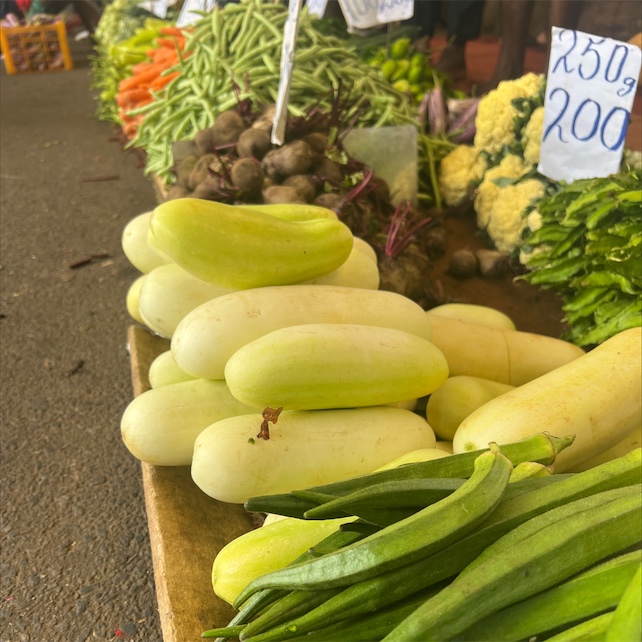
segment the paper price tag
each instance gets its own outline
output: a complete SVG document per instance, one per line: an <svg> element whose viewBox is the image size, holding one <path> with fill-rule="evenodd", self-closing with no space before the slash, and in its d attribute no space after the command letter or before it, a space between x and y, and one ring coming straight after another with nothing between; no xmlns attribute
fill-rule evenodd
<svg viewBox="0 0 642 642"><path fill-rule="evenodd" d="M280 77L271 137L272 143L282 145L284 141L288 114L288 105L291 82L291 78L296 48L296 42L298 31L298 24L303 0L289 0L288 11L288 16L285 22L280 67Z"/></svg>
<svg viewBox="0 0 642 642"><path fill-rule="evenodd" d="M634 45L577 31L553 27L545 103L544 123L538 171L552 180L570 182L583 178L603 177L618 171L641 66L642 51Z"/></svg>
<svg viewBox="0 0 642 642"><path fill-rule="evenodd" d="M149 0L142 2L138 5L145 9L154 15L161 19L165 19L167 14L168 2L167 0Z"/></svg>
<svg viewBox="0 0 642 642"><path fill-rule="evenodd" d="M351 32L356 29L367 29L376 26L380 24L377 18L379 4L379 0L338 0L348 27L348 31Z"/></svg>
<svg viewBox="0 0 642 642"><path fill-rule="evenodd" d="M217 4L216 0L185 0L177 20L176 25L179 28L183 28L191 25L200 20L203 17L197 12L211 12Z"/></svg>
<svg viewBox="0 0 642 642"><path fill-rule="evenodd" d="M410 19L414 14L414 0L379 0L379 4L377 14L377 19L379 23L383 24L402 21Z"/></svg>
<svg viewBox="0 0 642 642"><path fill-rule="evenodd" d="M320 18L324 16L327 6L328 0L306 0L306 6L310 14Z"/></svg>

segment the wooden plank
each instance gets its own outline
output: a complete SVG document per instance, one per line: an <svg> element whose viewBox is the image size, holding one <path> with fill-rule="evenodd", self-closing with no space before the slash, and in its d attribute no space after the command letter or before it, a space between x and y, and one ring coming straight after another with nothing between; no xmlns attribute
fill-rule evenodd
<svg viewBox="0 0 642 642"><path fill-rule="evenodd" d="M252 529L251 516L240 506L218 502L205 495L191 480L189 467L160 467L142 463L142 474L158 606L164 642L192 642L199 639L203 630L227 624L234 613L232 607L214 594L211 584L211 567L216 554L227 542ZM150 388L148 377L149 366L155 357L170 347L168 341L155 336L140 326L130 326L128 335L134 396L138 396Z"/></svg>

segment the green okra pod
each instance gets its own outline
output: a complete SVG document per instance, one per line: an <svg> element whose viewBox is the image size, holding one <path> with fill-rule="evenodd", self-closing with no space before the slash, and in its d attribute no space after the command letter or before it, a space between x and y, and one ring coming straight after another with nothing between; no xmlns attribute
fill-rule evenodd
<svg viewBox="0 0 642 642"><path fill-rule="evenodd" d="M475 459L486 449L462 453L424 462L407 464L397 468L380 471L325 485L308 488L307 491L340 497L364 488L369 488L374 485L391 481L428 478L468 478L472 473ZM500 445L502 453L515 465L527 461L539 462L548 465L554 463L556 456L573 442L574 436L560 437L551 436L547 433L540 433L511 444ZM300 500L288 504L288 494L250 497L245 503L245 509L252 511L285 514L278 511L288 510L288 516L303 517L303 511L297 512Z"/></svg>
<svg viewBox="0 0 642 642"><path fill-rule="evenodd" d="M629 582L615 610L606 630L605 642L639 642L642 638L642 564L638 564L637 570Z"/></svg>
<svg viewBox="0 0 642 642"><path fill-rule="evenodd" d="M506 608L482 620L460 635L461 639L473 642L498 642L527 639L570 626L575 623L614 609L631 583L642 562L642 550L623 554L589 569L567 581ZM613 639L619 642L624 642L626 638L621 636Z"/></svg>
<svg viewBox="0 0 642 642"><path fill-rule="evenodd" d="M471 530L488 516L496 507L505 491L513 467L509 459L494 446L490 450L478 456L470 479L456 491L444 499L362 540L341 550L299 565L287 567L256 579L239 595L236 604L241 604L256 591L266 588L315 589L343 586L377 575L401 565L416 561L444 548Z"/></svg>
<svg viewBox="0 0 642 642"><path fill-rule="evenodd" d="M620 493L620 497L562 519L557 519L511 546L501 548L501 553L491 557L471 571L460 575L450 584L419 607L385 638L385 642L425 642L451 640L483 618L532 595L549 588L600 561L626 550L642 540L642 496L638 485L614 491L605 491L603 495Z"/></svg>
<svg viewBox="0 0 642 642"><path fill-rule="evenodd" d="M527 480L509 485L503 500L478 530L466 536L430 557L351 585L315 609L291 622L299 635L348 618L379 610L394 602L455 576L476 559L485 549L520 525L552 509L585 497L591 497L607 490L623 488L640 482L641 472L640 449L638 451L577 474L559 475L564 478L554 485L544 484L529 492L507 498L512 488L534 484L536 480ZM607 494L590 501L593 506L610 502L613 496ZM289 639L293 635L287 627L281 627L279 640ZM539 478L540 482L551 478Z"/></svg>
<svg viewBox="0 0 642 642"><path fill-rule="evenodd" d="M613 617L612 611L600 615L575 625L552 636L547 638L547 642L604 642L607 629Z"/></svg>

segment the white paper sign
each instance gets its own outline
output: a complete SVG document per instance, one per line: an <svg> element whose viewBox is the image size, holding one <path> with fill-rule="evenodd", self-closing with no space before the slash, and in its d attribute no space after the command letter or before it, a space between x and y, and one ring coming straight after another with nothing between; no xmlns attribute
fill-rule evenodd
<svg viewBox="0 0 642 642"><path fill-rule="evenodd" d="M621 160L628 123L635 96L642 55L640 48L626 43L577 31L553 27L545 103L544 123L538 171L551 179L571 182L579 179L607 176L618 171Z"/></svg>
<svg viewBox="0 0 642 642"><path fill-rule="evenodd" d="M203 16L196 12L211 12L217 4L216 0L185 0L176 23L177 28L183 28L191 25L199 21Z"/></svg>
<svg viewBox="0 0 642 642"><path fill-rule="evenodd" d="M379 23L383 24L402 21L410 19L414 14L414 0L379 0L379 4L377 14L377 19Z"/></svg>
<svg viewBox="0 0 642 642"><path fill-rule="evenodd" d="M324 16L327 6L328 0L306 0L306 6L310 14L316 16L317 18L321 18Z"/></svg>
<svg viewBox="0 0 642 642"><path fill-rule="evenodd" d="M346 22L349 32L360 29L366 29L374 27L380 24L377 18L379 4L379 0L338 0Z"/></svg>
<svg viewBox="0 0 642 642"><path fill-rule="evenodd" d="M288 105L292 71L295 56L298 25L303 0L289 0L288 16L285 22L280 67L280 79L275 108L275 113L271 138L273 144L282 145L284 141L288 114Z"/></svg>
<svg viewBox="0 0 642 642"><path fill-rule="evenodd" d="M154 15L161 19L165 19L167 12L168 4L167 0L148 0L140 3L139 6L144 9L151 12Z"/></svg>

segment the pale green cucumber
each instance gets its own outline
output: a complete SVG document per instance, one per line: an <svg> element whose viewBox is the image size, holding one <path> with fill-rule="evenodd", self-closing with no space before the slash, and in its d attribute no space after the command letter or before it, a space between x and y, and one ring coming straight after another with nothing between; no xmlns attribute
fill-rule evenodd
<svg viewBox="0 0 642 642"><path fill-rule="evenodd" d="M147 275L144 274L140 276L132 283L128 289L126 297L126 307L129 314L134 320L144 325L144 321L140 313L140 294L142 287Z"/></svg>
<svg viewBox="0 0 642 642"><path fill-rule="evenodd" d="M606 633L606 642L638 642L642 637L642 565L638 564L637 571L628 584L613 614L613 618L608 625Z"/></svg>
<svg viewBox="0 0 642 642"><path fill-rule="evenodd" d="M430 316L438 316L443 318L456 320L502 330L516 330L515 323L509 316L498 310L488 306L460 303L447 303L430 308L426 313Z"/></svg>
<svg viewBox="0 0 642 642"><path fill-rule="evenodd" d="M171 384L144 392L133 399L126 408L121 419L121 435L126 447L138 459L149 464L171 466L185 466L191 463L195 439L202 430L222 419L257 411L233 398L224 381L211 381L198 379Z"/></svg>
<svg viewBox="0 0 642 642"><path fill-rule="evenodd" d="M152 388L160 388L167 385L181 382L194 380L195 378L181 370L177 365L172 355L171 350L167 350L156 357L150 365L148 372L149 383Z"/></svg>
<svg viewBox="0 0 642 642"><path fill-rule="evenodd" d="M160 255L148 242L148 235L152 212L146 212L131 219L124 227L121 238L121 246L124 254L131 264L138 270L144 274L148 273L153 269L167 262L166 258Z"/></svg>
<svg viewBox="0 0 642 642"><path fill-rule="evenodd" d="M194 276L175 263L171 263L157 267L148 273L141 288L139 306L140 314L148 328L157 334L165 338L171 339L178 325L187 314L202 304L215 298L229 293L235 290L204 281Z"/></svg>
<svg viewBox="0 0 642 642"><path fill-rule="evenodd" d="M212 379L223 379L226 362L237 350L252 341L283 327L313 323L345 323L397 328L429 340L431 336L431 324L422 307L408 298L393 292L326 285L292 285L251 289L237 292L212 300L190 313L179 325L172 339L172 350L179 366L191 375Z"/></svg>
<svg viewBox="0 0 642 642"><path fill-rule="evenodd" d="M440 386L448 376L447 364L443 355L430 341L401 330L353 324L308 324L276 330L240 348L228 361L225 367L225 379L232 394L246 405L303 410L362 407L389 404L428 395Z"/></svg>
<svg viewBox="0 0 642 642"><path fill-rule="evenodd" d="M642 557L642 551L633 551L619 556L589 569L569 580L504 609L482 620L461 635L461 639L473 642L498 642L527 639L558 629L595 616L615 608L640 568ZM625 642L626 637L616 637L613 642ZM639 634L635 641L639 640Z"/></svg>
<svg viewBox="0 0 642 642"><path fill-rule="evenodd" d="M574 446L561 453L555 462L555 472L563 472L609 448L642 424L642 328L638 327L622 331L584 355L486 403L466 418L457 429L453 442L454 453L477 449L492 441L501 443L514 441L541 430L543 425L553 434L575 434Z"/></svg>
<svg viewBox="0 0 642 642"><path fill-rule="evenodd" d="M309 411L282 411L276 424L269 426L269 440L257 438L263 419L260 413L235 417L217 422L199 434L195 442L191 476L202 491L216 499L232 503L242 503L250 497L265 493L270 494L288 492L292 489L346 479L369 472L412 450L435 447L434 433L425 420L415 413L399 408L383 406L371 408Z"/></svg>
<svg viewBox="0 0 642 642"><path fill-rule="evenodd" d="M319 277L302 282L302 284L339 286L375 290L379 287L380 281L380 274L377 265L366 252L361 249L360 250L356 243L346 261L335 270Z"/></svg>
<svg viewBox="0 0 642 642"><path fill-rule="evenodd" d="M329 218L317 218L309 220L290 222L262 212L200 199L186 198L163 203L154 210L150 225L151 232L160 249L186 270L201 279L230 288L248 288L295 283L320 276L336 269L348 258L353 244L352 231L341 221Z"/></svg>
<svg viewBox="0 0 642 642"><path fill-rule="evenodd" d="M384 642L441 641L454 638L485 617L551 587L598 562L619 553L640 542L642 538L642 498L639 487L629 487L630 492L618 498L554 522L514 545L506 548L467 574L458 576L451 584L421 606L386 637Z"/></svg>

